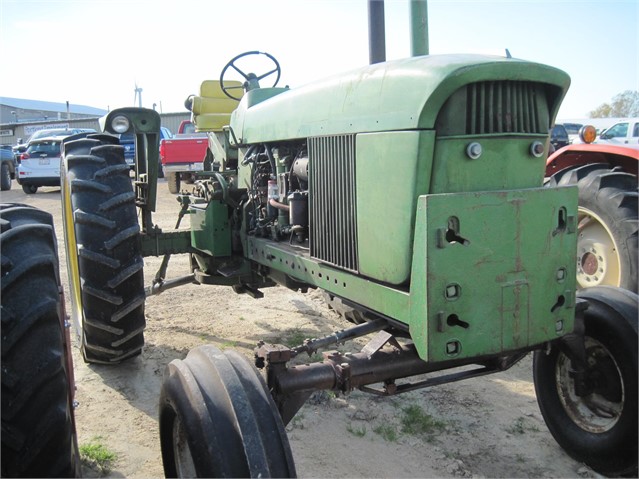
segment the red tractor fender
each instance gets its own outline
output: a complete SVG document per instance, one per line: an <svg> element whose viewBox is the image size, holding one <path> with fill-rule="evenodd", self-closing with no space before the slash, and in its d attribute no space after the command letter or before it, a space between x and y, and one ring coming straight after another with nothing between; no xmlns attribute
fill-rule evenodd
<svg viewBox="0 0 639 479"><path fill-rule="evenodd" d="M576 166L580 166L593 163L605 163L615 167L620 167L624 171L632 174L637 175L639 162L639 149L628 147L603 144L573 144L562 148L550 155L547 160L545 177L549 177L555 173L566 168Z"/></svg>

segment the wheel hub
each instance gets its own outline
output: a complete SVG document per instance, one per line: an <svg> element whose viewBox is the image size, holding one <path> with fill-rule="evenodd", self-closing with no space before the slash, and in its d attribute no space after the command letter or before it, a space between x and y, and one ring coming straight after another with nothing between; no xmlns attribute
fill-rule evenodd
<svg viewBox="0 0 639 479"><path fill-rule="evenodd" d="M567 356L561 353L557 363L556 378L556 383L562 405L575 424L587 431L593 433L601 433L609 430L615 426L622 414L625 398L621 373L613 357L603 345L594 339L586 337L585 341L588 369L588 387L589 393L583 396L576 396L571 361Z"/></svg>
<svg viewBox="0 0 639 479"><path fill-rule="evenodd" d="M590 287L598 285L605 285L618 286L620 282L620 262L617 248L611 233L601 218L589 210L580 207L579 211L578 232L579 230L578 244L577 281L580 288Z"/></svg>
<svg viewBox="0 0 639 479"><path fill-rule="evenodd" d="M582 269L585 274L590 276L594 276L599 269L599 262L596 255L591 252L587 252L582 256L580 265Z"/></svg>

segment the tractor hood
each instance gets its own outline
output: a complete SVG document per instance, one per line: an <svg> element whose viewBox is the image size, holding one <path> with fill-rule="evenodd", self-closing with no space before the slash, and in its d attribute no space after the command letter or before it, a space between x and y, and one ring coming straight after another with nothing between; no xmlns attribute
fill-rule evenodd
<svg viewBox="0 0 639 479"><path fill-rule="evenodd" d="M545 94L550 125L553 121L570 82L568 75L562 71L545 65L505 57L473 55L438 55L415 57L375 64L309 84L296 89L265 89L248 92L232 115L231 124L235 138L241 144L287 140L328 135L399 130L433 129L440 109L453 93L471 83L497 81L534 83L540 85ZM265 90L273 90L271 98Z"/></svg>

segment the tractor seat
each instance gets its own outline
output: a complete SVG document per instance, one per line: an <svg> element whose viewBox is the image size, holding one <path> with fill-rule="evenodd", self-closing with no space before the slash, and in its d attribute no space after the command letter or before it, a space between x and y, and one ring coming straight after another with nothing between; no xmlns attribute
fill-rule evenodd
<svg viewBox="0 0 639 479"><path fill-rule="evenodd" d="M220 131L222 128L230 123L231 112L237 107L238 102L226 96L222 90L219 81L215 80L204 80L200 87L200 96L193 96L192 111L192 119L197 131ZM225 87L241 87L242 83L238 81L225 81ZM243 90L239 88L231 90L239 96L243 94Z"/></svg>

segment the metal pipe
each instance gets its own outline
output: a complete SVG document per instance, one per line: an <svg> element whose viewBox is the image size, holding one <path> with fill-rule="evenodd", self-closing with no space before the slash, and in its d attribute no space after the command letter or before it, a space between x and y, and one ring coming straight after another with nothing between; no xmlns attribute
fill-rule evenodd
<svg viewBox="0 0 639 479"><path fill-rule="evenodd" d="M420 56L429 54L428 21L427 0L411 0L410 4L411 32L411 56Z"/></svg>
<svg viewBox="0 0 639 479"><path fill-rule="evenodd" d="M299 391L315 389L350 389L391 379L397 379L435 371L443 368L441 363L436 365L421 360L413 346L403 347L401 351L378 351L371 359L364 353L359 353L343 356L330 357L322 363L313 363L306 365L292 367L274 372L274 378L277 384L277 391L282 394L293 393ZM344 372L346 368L350 369L347 379Z"/></svg>
<svg viewBox="0 0 639 479"><path fill-rule="evenodd" d="M290 212L290 206L279 202L273 198L272 198L270 199L269 200L269 204L273 207L280 210L288 212L289 210Z"/></svg>
<svg viewBox="0 0 639 479"><path fill-rule="evenodd" d="M385 39L384 0L368 0L368 15L369 37L369 63L373 64L386 61Z"/></svg>
<svg viewBox="0 0 639 479"><path fill-rule="evenodd" d="M388 323L382 319L378 319L376 320L364 323L345 330L335 332L328 336L317 339L312 339L305 341L303 345L293 349L295 355L306 352L310 355L314 352L330 345L342 342L366 335L380 330L388 326Z"/></svg>

